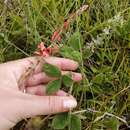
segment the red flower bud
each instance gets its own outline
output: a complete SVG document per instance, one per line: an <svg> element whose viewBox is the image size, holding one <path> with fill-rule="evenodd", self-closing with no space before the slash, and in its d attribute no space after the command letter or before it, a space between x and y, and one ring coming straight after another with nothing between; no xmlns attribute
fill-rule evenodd
<svg viewBox="0 0 130 130"><path fill-rule="evenodd" d="M64 29L68 29L69 25L69 23L70 22L66 21L64 23Z"/></svg>
<svg viewBox="0 0 130 130"><path fill-rule="evenodd" d="M40 49L42 51L45 49L44 42L42 42L38 45L38 49Z"/></svg>
<svg viewBox="0 0 130 130"><path fill-rule="evenodd" d="M42 56L44 57L48 57L49 55L49 54L46 50L42 52Z"/></svg>
<svg viewBox="0 0 130 130"><path fill-rule="evenodd" d="M52 42L56 41L61 42L61 37L58 31L55 31L52 36L51 39Z"/></svg>

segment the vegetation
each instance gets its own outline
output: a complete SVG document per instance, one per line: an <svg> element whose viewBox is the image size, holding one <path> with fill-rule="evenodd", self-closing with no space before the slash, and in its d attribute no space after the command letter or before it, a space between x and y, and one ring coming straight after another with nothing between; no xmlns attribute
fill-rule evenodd
<svg viewBox="0 0 130 130"><path fill-rule="evenodd" d="M17 59L34 55L34 53L37 49L37 45L41 42L45 42L45 47L54 46L58 46L59 50L57 56L69 58L78 61L80 65L77 71L82 73L84 79L79 83L74 83L71 79L71 75L62 76L59 70L53 66L47 65L44 68L49 68L46 73L50 74L49 69L54 69L57 73L52 73L54 77L61 77L63 78L64 88L69 95L70 93L78 100L78 105L76 109L67 113L56 115L36 117L27 121L20 122L13 130L51 130L55 129L68 130L118 130L125 130L129 129L130 119L130 46L130 0L2 0L0 3L0 63L7 61ZM48 94L56 90L61 87L61 78L48 85ZM64 27L65 22L70 18L69 25L65 26L66 28L57 33L59 39L54 39L54 32ZM49 86L55 86L55 82L58 84L54 90L54 88L50 89ZM82 10L85 5L90 6L86 10ZM66 82L71 85L66 87ZM79 15L77 11L81 11Z"/></svg>

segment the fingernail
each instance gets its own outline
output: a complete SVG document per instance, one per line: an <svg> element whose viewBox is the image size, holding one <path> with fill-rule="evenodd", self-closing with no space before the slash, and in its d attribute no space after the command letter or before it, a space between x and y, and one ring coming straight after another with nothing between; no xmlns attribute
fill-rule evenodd
<svg viewBox="0 0 130 130"><path fill-rule="evenodd" d="M82 75L79 73L72 73L72 78L74 81L78 81L77 82L82 80Z"/></svg>
<svg viewBox="0 0 130 130"><path fill-rule="evenodd" d="M56 95L59 96L67 96L67 92L66 94L65 92L61 90L57 92Z"/></svg>
<svg viewBox="0 0 130 130"><path fill-rule="evenodd" d="M64 106L64 108L69 109L75 108L77 106L77 102L76 101L72 99L67 99L69 100L65 100L63 104Z"/></svg>

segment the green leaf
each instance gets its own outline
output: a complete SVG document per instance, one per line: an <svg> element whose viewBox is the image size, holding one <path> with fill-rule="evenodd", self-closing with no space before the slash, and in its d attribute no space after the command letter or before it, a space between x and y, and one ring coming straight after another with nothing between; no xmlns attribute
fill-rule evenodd
<svg viewBox="0 0 130 130"><path fill-rule="evenodd" d="M93 82L94 83L98 84L102 84L105 79L105 75L103 73L99 73L101 74L98 74L94 77Z"/></svg>
<svg viewBox="0 0 130 130"><path fill-rule="evenodd" d="M81 62L82 60L82 56L80 52L79 51L75 51L74 49L70 47L65 46L61 48L60 51L61 55L64 57L72 59L76 61Z"/></svg>
<svg viewBox="0 0 130 130"><path fill-rule="evenodd" d="M24 28L24 22L22 18L22 17L19 16L12 13L10 16L11 16L11 20L15 23L15 28L16 26L16 25Z"/></svg>
<svg viewBox="0 0 130 130"><path fill-rule="evenodd" d="M43 71L48 75L52 77L60 77L61 76L61 72L59 68L53 65L46 63L45 63L43 67Z"/></svg>
<svg viewBox="0 0 130 130"><path fill-rule="evenodd" d="M69 121L69 114L67 113L61 113L63 114L59 114L54 117L52 123L52 127L55 129L63 129L68 125Z"/></svg>
<svg viewBox="0 0 130 130"><path fill-rule="evenodd" d="M57 79L57 80L52 81L49 83L48 83L46 91L47 94L52 94L56 92L60 89L61 85L61 79Z"/></svg>
<svg viewBox="0 0 130 130"><path fill-rule="evenodd" d="M92 56L93 52L92 53L91 49L88 49L84 50L83 54L83 58L86 59L88 59Z"/></svg>
<svg viewBox="0 0 130 130"><path fill-rule="evenodd" d="M70 124L71 130L81 130L81 122L80 118L76 115L71 115L71 123Z"/></svg>
<svg viewBox="0 0 130 130"><path fill-rule="evenodd" d="M104 125L108 127L106 128L109 128L111 130L119 130L119 125L120 127L119 123L120 124L118 120L119 119L117 119L114 117L111 118L106 120L104 120Z"/></svg>
<svg viewBox="0 0 130 130"><path fill-rule="evenodd" d="M70 58L71 57L71 53L75 50L73 48L66 46L62 46L64 47L60 48L60 53L63 57Z"/></svg>
<svg viewBox="0 0 130 130"><path fill-rule="evenodd" d="M80 63L82 62L82 57L81 53L77 51L73 51L72 53L71 51L71 58L76 61Z"/></svg>
<svg viewBox="0 0 130 130"><path fill-rule="evenodd" d="M79 32L75 32L70 38L68 42L69 45L76 50L79 51L83 44L83 38L82 38L80 33Z"/></svg>
<svg viewBox="0 0 130 130"><path fill-rule="evenodd" d="M73 81L70 75L63 75L62 78L63 86L64 84L67 88L68 87L72 86L73 82Z"/></svg>

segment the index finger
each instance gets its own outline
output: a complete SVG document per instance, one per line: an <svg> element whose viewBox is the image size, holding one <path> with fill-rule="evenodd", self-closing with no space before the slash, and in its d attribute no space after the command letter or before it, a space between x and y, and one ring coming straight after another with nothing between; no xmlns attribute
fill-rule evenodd
<svg viewBox="0 0 130 130"><path fill-rule="evenodd" d="M26 72L26 70L34 65L38 65L35 68L34 73L37 73L42 72L43 63L41 62L38 63L38 58L41 58L39 57L30 57L28 58L21 59L19 60L13 61L6 63L13 72L14 74L15 72L15 77L17 77L19 79L21 75L25 72ZM64 58L52 57L45 57L44 60L48 63L56 66L60 68L61 70L72 71L76 70L78 67L78 63L72 60Z"/></svg>

